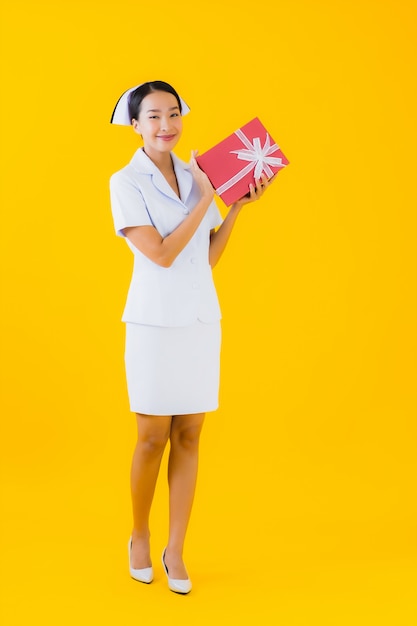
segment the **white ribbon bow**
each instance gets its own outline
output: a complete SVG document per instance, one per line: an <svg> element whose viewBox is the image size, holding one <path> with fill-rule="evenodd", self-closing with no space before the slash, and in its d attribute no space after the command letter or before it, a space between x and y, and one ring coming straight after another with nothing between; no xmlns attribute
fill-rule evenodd
<svg viewBox="0 0 417 626"><path fill-rule="evenodd" d="M279 150L279 146L276 144L271 145L270 136L266 134L265 144L261 148L261 142L259 137L255 137L252 143L240 129L235 132L246 148L247 149L235 150L230 153L236 153L239 160L249 161L249 164L234 176L215 190L220 195L229 189L254 169L254 178L259 179L263 170L269 178L273 175L273 171L270 167L270 165L277 167L284 167L285 165L280 157L271 157L270 155Z"/></svg>

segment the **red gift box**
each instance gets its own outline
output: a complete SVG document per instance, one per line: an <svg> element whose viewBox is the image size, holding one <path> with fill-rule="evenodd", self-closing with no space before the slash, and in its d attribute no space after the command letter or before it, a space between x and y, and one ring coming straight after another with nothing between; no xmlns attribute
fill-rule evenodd
<svg viewBox="0 0 417 626"><path fill-rule="evenodd" d="M249 184L260 178L261 174L265 173L268 179L287 165L289 162L278 146L274 141L258 118L254 119L236 131L231 135L209 150L196 158L201 169L206 173L217 193L228 207L249 192Z"/></svg>

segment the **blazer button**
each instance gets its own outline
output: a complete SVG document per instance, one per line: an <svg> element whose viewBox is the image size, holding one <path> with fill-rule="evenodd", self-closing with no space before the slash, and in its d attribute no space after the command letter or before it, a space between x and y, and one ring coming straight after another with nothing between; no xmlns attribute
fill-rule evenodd
<svg viewBox="0 0 417 626"><path fill-rule="evenodd" d="M192 264L196 264L197 263L197 259L194 257L193 256L190 260Z"/></svg>
<svg viewBox="0 0 417 626"><path fill-rule="evenodd" d="M187 209L184 209L183 212L184 215L187 215L191 212Z"/></svg>

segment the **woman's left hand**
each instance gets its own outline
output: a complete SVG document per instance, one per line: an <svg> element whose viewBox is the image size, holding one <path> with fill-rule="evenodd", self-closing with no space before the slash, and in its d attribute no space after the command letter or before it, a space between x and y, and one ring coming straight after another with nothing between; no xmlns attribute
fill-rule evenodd
<svg viewBox="0 0 417 626"><path fill-rule="evenodd" d="M239 208L246 204L254 202L260 199L264 194L266 190L272 183L276 179L276 174L268 180L267 176L264 174L262 174L260 179L255 180L255 185L250 183L249 189L250 189L249 193L233 204L238 206Z"/></svg>

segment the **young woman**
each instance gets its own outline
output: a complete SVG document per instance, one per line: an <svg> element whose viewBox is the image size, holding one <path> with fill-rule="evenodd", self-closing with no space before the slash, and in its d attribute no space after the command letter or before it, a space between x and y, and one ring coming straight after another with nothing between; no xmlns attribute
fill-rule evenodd
<svg viewBox="0 0 417 626"><path fill-rule="evenodd" d="M149 514L161 461L166 444L170 441L168 470L169 490L169 539L162 555L162 561L171 591L187 594L192 588L183 560L183 548L196 486L199 439L206 411L216 410L218 404L220 338L220 311L211 271L224 250L242 206L261 198L270 183L265 176L250 186L250 194L232 205L223 221L213 198L213 188L207 176L198 168L194 151L189 165L171 153L182 135L182 116L190 110L172 86L162 81L146 82L124 93L117 104L111 122L131 126L143 139L143 148L139 148L128 165L113 175L110 182L112 209L116 233L124 237L134 256L134 269L123 317L126 327L125 362L130 408L136 415L138 437L131 468L131 491L133 511L133 529L128 545L130 574L136 580L149 584L153 578L150 550Z"/></svg>

